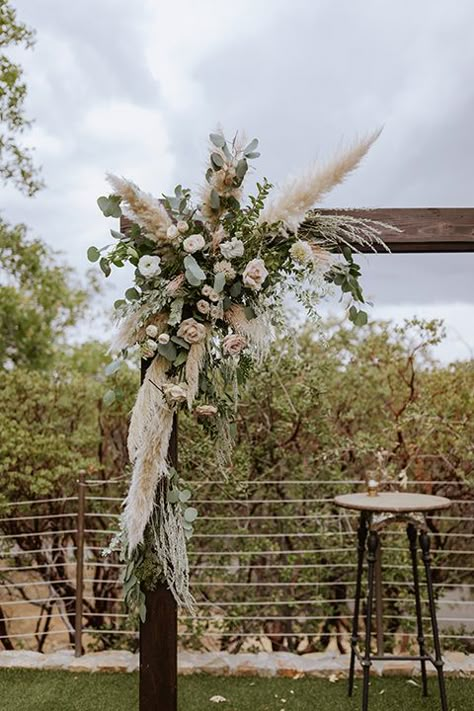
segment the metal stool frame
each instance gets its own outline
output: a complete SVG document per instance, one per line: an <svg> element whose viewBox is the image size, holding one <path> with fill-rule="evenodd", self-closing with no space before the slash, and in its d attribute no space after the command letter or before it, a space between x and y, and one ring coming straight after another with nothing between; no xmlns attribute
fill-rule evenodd
<svg viewBox="0 0 474 711"><path fill-rule="evenodd" d="M371 512L362 511L360 515L358 534L358 552L354 609L353 613L348 691L349 696L353 695L356 657L360 663L363 671L362 711L368 711L370 669L373 661L407 661L420 660L423 696L428 696L426 662L432 663L437 672L441 705L442 711L448 711L448 707L441 649L431 568L430 542L424 517L416 514L404 515L383 514L375 515ZM412 568L417 622L417 638L419 649L419 656L372 654L371 649L372 618L376 562L381 550L379 530L393 520L406 520ZM434 648L434 656L427 652L423 629L422 610L418 569L418 541L420 546L425 572L428 601ZM366 606L365 645L363 654L359 649L359 621L362 592L362 578L366 548L368 567L368 584Z"/></svg>

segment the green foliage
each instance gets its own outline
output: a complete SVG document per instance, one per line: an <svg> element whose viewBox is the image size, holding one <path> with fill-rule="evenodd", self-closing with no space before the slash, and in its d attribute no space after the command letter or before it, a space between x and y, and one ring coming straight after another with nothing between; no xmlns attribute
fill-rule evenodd
<svg viewBox="0 0 474 711"><path fill-rule="evenodd" d="M24 102L27 92L27 88L23 78L23 72L20 65L11 61L6 54L0 53L0 179L4 183L11 182L22 191L31 196L39 190L43 185L33 164L31 151L21 145L18 141L18 136L32 123L24 117ZM10 3L5 0L0 0L0 48L7 48L19 45L30 49L34 43L34 32L17 19L16 11Z"/></svg>
<svg viewBox="0 0 474 711"><path fill-rule="evenodd" d="M24 225L11 226L0 220L0 268L4 275L0 289L0 368L19 366L40 369L49 367L57 346L62 343L68 328L75 324L84 310L87 300L87 293L75 283L70 269L57 262L55 254L40 240L28 238Z"/></svg>

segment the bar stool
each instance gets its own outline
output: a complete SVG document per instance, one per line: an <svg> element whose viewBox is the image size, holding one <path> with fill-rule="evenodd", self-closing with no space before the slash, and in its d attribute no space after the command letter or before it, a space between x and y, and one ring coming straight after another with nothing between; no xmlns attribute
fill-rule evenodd
<svg viewBox="0 0 474 711"><path fill-rule="evenodd" d="M338 507L360 511L356 583L352 630L348 693L352 697L354 681L355 659L359 660L363 670L362 711L368 710L370 668L373 660L420 660L423 696L428 696L427 685L426 662L432 662L437 672L442 711L448 711L447 700L431 570L430 544L425 516L427 512L448 508L451 504L449 499L437 496L397 492L393 493L361 493L336 496L334 501ZM406 522L411 557L417 625L417 638L420 656L384 655L380 640L383 639L381 605L381 546L379 532L394 521ZM426 577L426 584L435 656L427 652L424 636L417 559L417 540L420 546ZM368 582L364 654L360 652L358 646L359 637L358 628L365 547L367 546ZM371 652L372 612L374 597L374 582L376 578L378 610L377 619L378 648L375 656Z"/></svg>

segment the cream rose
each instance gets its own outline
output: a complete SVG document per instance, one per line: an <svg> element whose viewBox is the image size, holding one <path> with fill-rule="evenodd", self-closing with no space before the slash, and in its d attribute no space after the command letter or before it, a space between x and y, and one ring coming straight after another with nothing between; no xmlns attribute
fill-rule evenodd
<svg viewBox="0 0 474 711"><path fill-rule="evenodd" d="M200 234L193 234L183 240L183 248L186 252L191 254L202 249L205 245L204 237Z"/></svg>
<svg viewBox="0 0 474 711"><path fill-rule="evenodd" d="M261 288L268 275L268 272L262 259L257 258L250 261L245 268L242 279L245 286L255 291L259 291Z"/></svg>
<svg viewBox="0 0 474 711"><path fill-rule="evenodd" d="M226 259L231 259L235 257L239 257L243 256L244 252L244 245L242 241L234 237L229 241L221 242L219 246L222 256Z"/></svg>
<svg viewBox="0 0 474 711"><path fill-rule="evenodd" d="M201 295L206 296L209 300L214 302L218 302L220 298L220 295L209 285L204 285L201 290Z"/></svg>
<svg viewBox="0 0 474 711"><path fill-rule="evenodd" d="M206 333L206 329L204 325L199 323L193 318L188 318L181 323L177 332L178 336L184 339L187 343L192 344L201 342L205 337Z"/></svg>
<svg viewBox="0 0 474 711"><path fill-rule="evenodd" d="M156 325L152 324L151 324L146 327L146 335L153 339L157 338L158 333L158 329Z"/></svg>
<svg viewBox="0 0 474 711"><path fill-rule="evenodd" d="M158 340L157 338L159 344L164 345L168 344L170 340L170 337L168 333L163 333L158 336Z"/></svg>
<svg viewBox="0 0 474 711"><path fill-rule="evenodd" d="M176 239L179 235L179 232L177 226L173 224L168 227L166 234L168 240L172 241Z"/></svg>
<svg viewBox="0 0 474 711"><path fill-rule="evenodd" d="M229 355L239 355L246 346L247 345L247 341L245 337L237 334L228 334L223 340L222 345L224 354Z"/></svg>
<svg viewBox="0 0 474 711"><path fill-rule="evenodd" d="M183 234L187 232L189 228L188 222L181 220L177 222L177 228L179 232L179 233Z"/></svg>
<svg viewBox="0 0 474 711"><path fill-rule="evenodd" d="M217 412L217 408L215 406L211 405L199 405L194 410L197 416L201 416L206 417L214 416Z"/></svg>
<svg viewBox="0 0 474 711"><path fill-rule="evenodd" d="M201 299L196 303L196 307L199 312L200 313L204 315L208 314L210 310L210 306L209 302L203 299Z"/></svg>
<svg viewBox="0 0 474 711"><path fill-rule="evenodd" d="M187 389L185 384L168 383L163 386L163 391L166 399L176 403L185 401L187 398Z"/></svg>

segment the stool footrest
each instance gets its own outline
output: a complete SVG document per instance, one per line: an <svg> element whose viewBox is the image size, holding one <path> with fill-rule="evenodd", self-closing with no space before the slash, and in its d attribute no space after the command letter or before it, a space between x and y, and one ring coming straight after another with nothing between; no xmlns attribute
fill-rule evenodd
<svg viewBox="0 0 474 711"><path fill-rule="evenodd" d="M427 653L423 655L375 655L370 654L369 658L366 660L357 647L354 650L357 659L361 665L367 665L367 662L380 661L427 661L432 663L436 667L440 666L440 663L431 655Z"/></svg>

